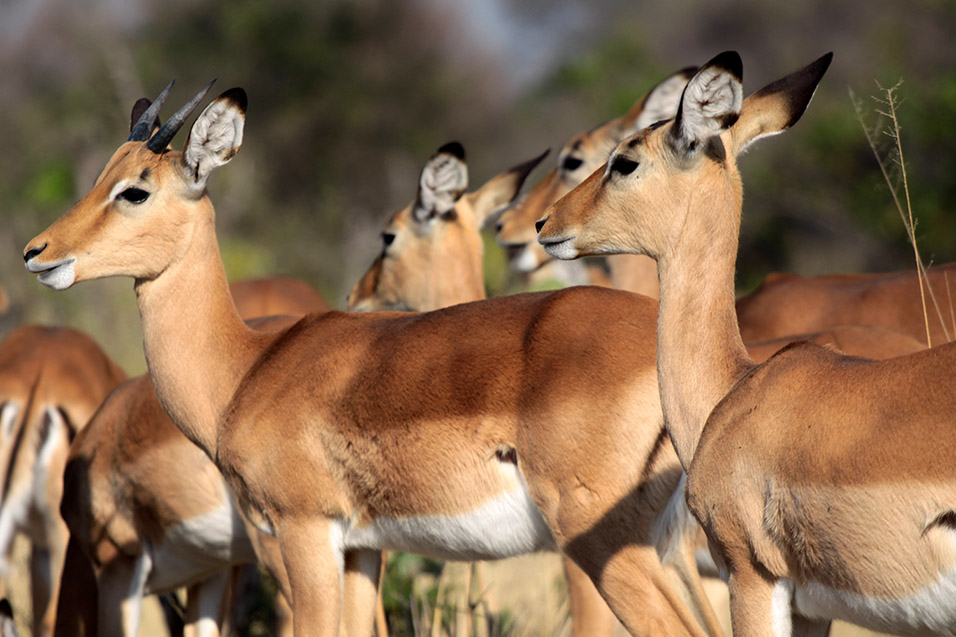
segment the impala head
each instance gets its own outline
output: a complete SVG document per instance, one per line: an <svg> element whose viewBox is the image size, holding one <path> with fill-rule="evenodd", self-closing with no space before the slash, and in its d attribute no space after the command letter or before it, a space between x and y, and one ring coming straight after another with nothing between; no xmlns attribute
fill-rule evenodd
<svg viewBox="0 0 956 637"><path fill-rule="evenodd" d="M146 110L143 99L134 106L134 122L129 138L113 155L89 192L49 228L28 243L24 253L27 270L37 273L41 283L57 290L66 289L78 281L119 275L149 280L156 277L182 254L197 222L212 222L213 211L206 195L206 183L213 169L228 162L238 151L241 144L246 102L245 92L238 88L227 90L205 109L193 125L182 152L169 150L169 143L209 89L210 84L151 135L157 123L159 109L172 84Z"/></svg>
<svg viewBox="0 0 956 637"><path fill-rule="evenodd" d="M696 69L687 67L671 75L655 86L624 115L573 137L564 145L557 157L557 164L534 189L529 192L520 202L502 215L496 227L498 241L507 250L511 267L518 272L533 272L552 258L538 243L534 224L548 207L580 183L607 159L609 153L622 138L657 121L672 118L676 112L682 90Z"/></svg>
<svg viewBox="0 0 956 637"><path fill-rule="evenodd" d="M512 168L494 177L477 190L466 194L467 178L464 150L456 141L441 147L422 170L415 202L392 215L381 234L382 250L369 269L353 288L348 299L348 309L360 311L396 310L423 311L484 298L481 227L514 199L527 176L548 152Z"/></svg>
<svg viewBox="0 0 956 637"><path fill-rule="evenodd" d="M613 151L607 161L574 190L551 207L537 223L539 241L551 255L564 259L600 254L637 253L659 258L677 244L689 214L698 215L709 209L721 209L720 202L732 198L738 211L742 190L735 158L756 139L784 131L800 119L833 56L829 53L801 70L771 84L742 100L742 64L738 53L728 51L715 57L698 71L685 87L675 119L658 123L623 140Z"/></svg>

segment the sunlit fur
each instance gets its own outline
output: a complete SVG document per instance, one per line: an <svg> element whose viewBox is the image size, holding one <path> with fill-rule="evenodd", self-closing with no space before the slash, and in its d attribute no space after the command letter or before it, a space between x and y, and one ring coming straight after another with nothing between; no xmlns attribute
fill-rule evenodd
<svg viewBox="0 0 956 637"><path fill-rule="evenodd" d="M544 155L495 176L478 189L457 199L452 211L424 220L414 214L415 201L392 215L382 231L383 243L381 252L349 294L348 309L358 311L398 310L403 311L424 311L485 298L483 267L483 242L479 231L487 219L506 206L515 198L527 175Z"/></svg>
<svg viewBox="0 0 956 637"><path fill-rule="evenodd" d="M281 332L255 333L240 322L229 296L214 229L214 213L208 197L191 198L188 166L175 151L146 159L127 144L114 156L93 192L27 246L28 264L35 272L64 255L75 256L77 279L113 274L139 276L135 288L143 324L145 354L160 403L181 430L215 460L251 523L270 525L277 533L293 596L296 634L338 635L340 625L370 632L374 593L339 604L342 566L346 579L375 569L356 569L380 548L333 545L333 527L348 519L357 527L372 525L378 517L463 516L511 490L501 463L514 463L555 542L589 574L627 628L635 634L703 634L663 573L655 548L639 542L672 492L641 472L666 448L638 433L647 428L661 430L654 352L655 303L639 296L591 287L469 303L430 313L405 315L330 312L312 315ZM141 204L136 218L106 207L99 197L119 181L140 176L139 159L152 163L150 199L165 205ZM128 252L110 238L114 231L123 238L163 235ZM232 139L219 139L208 148L233 148ZM637 507L638 495L650 504Z"/></svg>
<svg viewBox="0 0 956 637"><path fill-rule="evenodd" d="M520 272L533 273L553 259L537 242L535 224L542 216L547 207L580 183L607 160L608 155L621 139L660 120L670 119L674 116L682 89L695 69L684 69L668 77L653 88L624 115L572 137L558 153L556 166L517 205L504 213L498 223L498 241L508 252L512 268ZM657 278L656 265L644 256L632 255L616 255L608 259L612 287L657 297ZM550 271L543 276L551 276Z"/></svg>
<svg viewBox="0 0 956 637"><path fill-rule="evenodd" d="M252 529L246 529L225 482L210 459L178 430L160 406L148 374L128 381L111 392L72 446L66 466L62 515L71 531L71 542L96 564L96 575L87 559L67 560L56 626L59 634L137 635L137 627L123 634L131 620L121 624L116 610L124 598L128 609L139 604L144 594L167 592L188 585L186 624L203 622L207 631L221 622L219 606L203 607L203 600L222 599L225 594L223 576L230 565L254 562L256 554L274 576L282 592L289 596L288 583L275 540ZM327 310L325 303L309 284L291 277L235 281L229 287L242 317L272 316L252 322L257 330L276 330L292 323L298 318L274 316L285 313ZM131 579L140 564L145 564L141 579ZM143 554L150 559L138 562Z"/></svg>
<svg viewBox="0 0 956 637"><path fill-rule="evenodd" d="M56 596L69 533L58 512L63 490L62 475L71 438L83 428L107 393L125 377L121 369L115 365L91 338L76 330L36 326L23 326L8 333L0 343L0 414L13 416L4 420L2 435L3 463L0 467L3 493L0 508L0 562L4 577L9 576L13 540L17 534L25 534L31 540L33 556L31 575L37 595L33 600L33 635L53 635Z"/></svg>
<svg viewBox="0 0 956 637"><path fill-rule="evenodd" d="M543 243L583 254L606 250L639 251L656 256L660 266L659 364L662 402L671 435L688 473L688 501L729 571L734 635L765 635L792 581L793 625L817 631L835 616L879 630L905 634L949 634L956 630L956 604L948 592L956 566L953 427L956 399L946 388L956 369L956 347L948 345L885 361L869 362L806 343L795 344L756 367L743 349L734 314L733 281L742 192L735 156L757 138L785 130L801 116L830 60L826 55L803 70L774 83L745 99L737 117L722 117L720 138L695 138L677 124L655 130L633 148L626 140L617 149L642 165L628 177L592 178L553 207L539 237ZM740 78L739 57L724 53L711 64L729 79Z"/></svg>

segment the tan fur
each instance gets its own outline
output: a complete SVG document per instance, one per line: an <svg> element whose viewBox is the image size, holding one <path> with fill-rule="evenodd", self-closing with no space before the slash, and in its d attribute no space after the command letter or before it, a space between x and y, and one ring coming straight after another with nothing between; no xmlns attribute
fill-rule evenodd
<svg viewBox="0 0 956 637"><path fill-rule="evenodd" d="M458 199L452 212L422 224L413 213L414 202L392 215L381 234L392 238L366 272L354 286L348 298L348 309L356 311L379 311L383 310L424 311L485 298L483 270L483 242L479 231L487 218L513 200L531 169L542 159L544 155L497 175L477 190Z"/></svg>
<svg viewBox="0 0 956 637"><path fill-rule="evenodd" d="M594 579L628 629L637 634L702 634L667 580L654 547L641 543L670 490L641 474L650 453L668 454L669 446L648 445L644 429L660 430L653 329L656 304L636 295L589 287L465 304L421 315L330 313L309 316L278 334L255 334L241 323L230 301L215 236L213 210L207 196L191 200L193 171L183 169L179 152L154 155L140 142L121 145L88 195L30 244L28 266L35 271L73 255L75 280L112 275L135 275L146 355L159 400L176 424L214 459L252 520L275 528L292 589L296 634L337 634L341 615L335 529L346 523L358 530L384 517L460 515L502 496L519 474L558 545ZM120 180L132 180L151 193L129 216L118 212L129 204L107 197ZM374 598L348 606L347 626L372 621ZM345 556L346 582L359 568L369 548L353 547ZM520 474L509 468L511 455L500 450L513 448ZM118 244L137 246L121 253L109 248Z"/></svg>
<svg viewBox="0 0 956 637"><path fill-rule="evenodd" d="M56 596L69 533L58 513L63 488L62 477L71 435L81 431L104 397L126 375L108 357L90 337L76 330L28 325L10 331L0 343L0 407L15 403L20 411L11 431L3 433L3 462L0 468L3 484L2 516L6 519L15 503L27 498L24 518L12 523L2 548L5 559L9 560L13 537L17 532L27 534L33 545L33 635L51 635L53 631ZM45 443L51 450L46 470L41 470L38 455ZM54 431L49 410L54 410L54 419L71 431Z"/></svg>
<svg viewBox="0 0 956 637"><path fill-rule="evenodd" d="M557 157L557 165L517 205L503 214L498 223L498 241L508 252L511 265L526 272L533 272L535 277L561 279L560 270L552 263L552 259L538 243L534 225L548 207L580 183L607 159L609 153L621 139L635 131L635 126L644 127L658 120L673 117L677 101L672 97L663 105L651 104L651 109L658 108L653 113L644 111L648 104L662 90L679 90L692 74L692 69L685 69L674 74L656 86L646 95L636 102L626 114L572 137L562 148ZM613 255L608 258L611 286L657 298L658 292L656 264L644 255ZM572 170L567 163L569 160L582 162ZM581 284L581 280L565 281L566 285ZM600 281L590 280L593 285Z"/></svg>
<svg viewBox="0 0 956 637"><path fill-rule="evenodd" d="M447 287L453 291L446 298L440 294L422 295L419 288L434 289L435 280L447 280L459 263L473 263L481 269L481 242L476 223L462 223L461 217L470 211L462 206L457 215L462 232L421 240L408 225L414 224L409 207L394 216L382 233L395 235L392 245L404 246L402 250L390 251L387 257L380 256L353 291L349 305L353 306L356 298L363 300L357 306L369 310L380 310L399 307L428 311L450 306L459 302L485 299L484 289L471 291L472 298L467 297L467 289L454 287L454 279ZM615 624L613 615L585 572L565 556L564 563L570 591L572 618L572 635L613 635ZM685 602L711 634L719 634L720 630L716 617L704 594L690 553L680 553L678 559L691 558L677 567L686 581ZM672 480L678 473L676 456L664 453L659 466L646 466L643 473L648 476L667 476ZM391 276L385 281L380 269L384 259L390 260L390 272L402 271L409 274L401 278ZM648 428L641 433L652 440L663 433ZM653 277L656 281L656 263L645 257L640 257L655 269ZM650 546L654 543L654 538L646 537L643 541ZM694 543L694 536L688 533L687 542ZM371 280L376 281L377 287L368 288ZM356 291L366 289L360 296Z"/></svg>
<svg viewBox="0 0 956 637"><path fill-rule="evenodd" d="M136 571L134 565L146 550L160 556L169 532L188 521L229 506L229 491L219 471L207 456L180 432L161 408L148 374L119 385L110 395L72 446L66 468L63 516L71 532L71 541L93 561L98 579L91 585L83 573L90 566L79 559L64 571L64 594L58 607L57 635L97 634L116 635L125 632L117 610L132 584L125 577ZM289 595L288 584L276 541L254 528L235 528L235 548L226 556L210 554L201 536L194 547L183 546L169 549L188 558L192 565L184 579L161 578L164 584L146 586L144 593L162 593L192 584L187 599L187 627L200 618L199 601L205 595L223 595L222 572L230 565L248 563L253 557L253 549L276 579L285 595ZM309 284L295 279L275 278L232 282L229 289L243 316L272 316L252 322L257 329L268 331L291 325L297 318L273 316L309 307L322 311L329 309ZM151 564L152 573L170 569L155 558ZM231 529L211 528L213 538Z"/></svg>
<svg viewBox="0 0 956 637"><path fill-rule="evenodd" d="M881 274L843 274L812 277L779 274L769 277L756 291L736 302L741 334L745 340L764 340L788 334L811 332L839 325L873 325L899 330L926 344L927 336L917 274L913 270ZM930 285L939 304L939 314L927 295L930 335L934 346L956 339L956 325L953 320L951 299L956 298L956 263L932 267L928 272Z"/></svg>
<svg viewBox="0 0 956 637"><path fill-rule="evenodd" d="M956 506L952 457L956 447L952 424L956 400L948 387L956 366L956 347L946 346L876 363L805 343L790 346L758 367L746 356L734 319L733 276L742 192L735 156L757 136L784 130L800 116L829 61L826 57L738 103L739 119L715 110L729 104L735 76L723 66L736 55L724 54L705 68L710 78L697 96L712 111L719 145L713 137L676 143L684 129L669 125L622 142L611 157L640 162L630 179L612 170L597 173L552 208L539 237L551 250L567 257L605 250L648 253L657 257L661 273L659 362L662 402L670 432L688 472L688 501L730 573L731 603L735 635L764 635L787 612L773 602L780 582L796 583L795 612L809 608L808 587L828 587L824 596L845 618L879 630L910 634L949 633L956 629L951 601L939 600L927 612L871 612L860 602L843 602L845 593L882 607L926 589L956 569L952 519ZM793 621L802 630L819 630L831 616L815 614Z"/></svg>

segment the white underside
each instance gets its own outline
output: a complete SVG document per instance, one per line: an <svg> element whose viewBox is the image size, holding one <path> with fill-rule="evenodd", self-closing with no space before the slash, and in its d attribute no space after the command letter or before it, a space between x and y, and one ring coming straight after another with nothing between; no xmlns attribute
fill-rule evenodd
<svg viewBox="0 0 956 637"><path fill-rule="evenodd" d="M545 251L552 256L561 259L573 259L577 257L577 251L573 244L573 239L568 239L557 243L543 244Z"/></svg>
<svg viewBox="0 0 956 637"><path fill-rule="evenodd" d="M222 506L205 514L180 523L168 532L160 545L147 547L152 565L146 583L146 592L151 593L160 593L201 580L230 565L255 561L255 554L242 521L230 497L226 496Z"/></svg>
<svg viewBox="0 0 956 637"><path fill-rule="evenodd" d="M934 634L947 635L956 633L956 571L951 571L915 594L897 599L867 597L814 583L810 583L796 588L794 595L795 608L801 615L813 619L839 619L877 631L904 634Z"/></svg>
<svg viewBox="0 0 956 637"><path fill-rule="evenodd" d="M556 544L548 526L532 500L523 480L519 478L516 488L489 501L474 510L455 515L434 515L401 518L378 517L369 525L357 527L351 522L339 520L343 549L382 549L412 552L442 559L463 561L497 559L544 550L555 550Z"/></svg>

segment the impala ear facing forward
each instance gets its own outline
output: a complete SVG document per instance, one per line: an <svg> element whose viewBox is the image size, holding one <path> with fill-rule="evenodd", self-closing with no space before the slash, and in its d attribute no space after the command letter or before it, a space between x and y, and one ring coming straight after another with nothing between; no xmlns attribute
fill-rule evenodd
<svg viewBox="0 0 956 637"><path fill-rule="evenodd" d="M240 88L233 88L226 91L204 109L193 125L185 143L182 157L187 180L194 195L198 197L205 191L207 180L213 170L229 162L241 148L247 99L245 91Z"/></svg>
<svg viewBox="0 0 956 637"><path fill-rule="evenodd" d="M729 51L720 54L703 66L688 83L684 90L670 136L671 145L679 155L687 156L695 154L704 147L709 139L725 131L738 120L742 104L742 62L737 52Z"/></svg>
<svg viewBox="0 0 956 637"><path fill-rule="evenodd" d="M420 176L418 193L412 211L413 218L416 222L425 223L452 212L456 204L468 187L468 174L464 150L459 142L451 142L441 147L425 166Z"/></svg>

